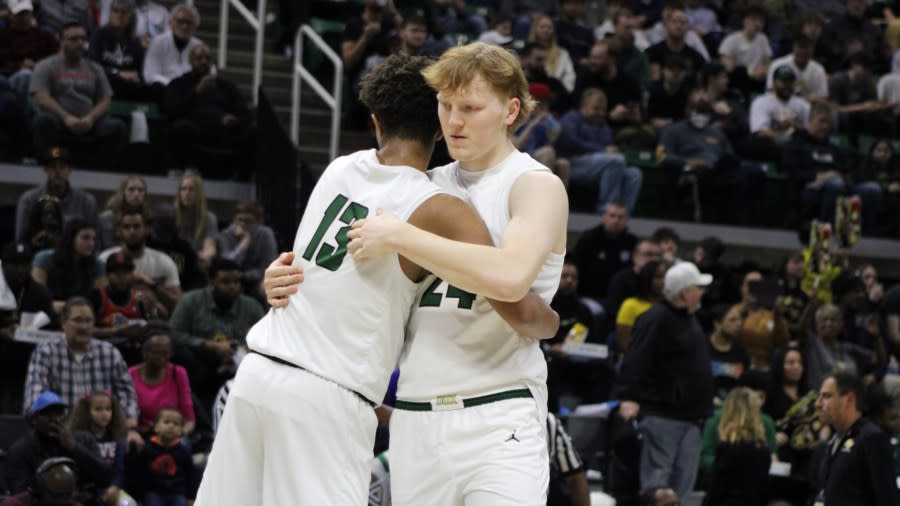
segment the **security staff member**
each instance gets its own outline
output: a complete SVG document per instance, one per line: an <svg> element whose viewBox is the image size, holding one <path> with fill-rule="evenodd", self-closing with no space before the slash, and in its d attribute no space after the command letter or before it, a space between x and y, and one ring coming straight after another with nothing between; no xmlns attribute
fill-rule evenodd
<svg viewBox="0 0 900 506"><path fill-rule="evenodd" d="M820 447L814 467L816 492L812 504L816 506L897 506L900 502L900 496L897 491L889 437L872 422L862 416L859 405L862 395L862 384L857 376L845 370L839 370L826 377L822 384L816 404L821 421L834 429L834 434L828 442Z"/></svg>

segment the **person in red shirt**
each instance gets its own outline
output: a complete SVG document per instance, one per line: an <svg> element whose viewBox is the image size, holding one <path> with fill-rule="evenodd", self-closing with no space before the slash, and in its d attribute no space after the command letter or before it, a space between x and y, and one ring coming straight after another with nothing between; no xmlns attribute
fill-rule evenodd
<svg viewBox="0 0 900 506"><path fill-rule="evenodd" d="M28 0L18 0L10 3L10 8L12 15L10 25L0 31L0 91L5 87L16 92L20 100L25 100L30 80L31 73L36 63L40 60L56 53L59 48L58 42L52 34L38 27L34 21L32 1Z"/></svg>

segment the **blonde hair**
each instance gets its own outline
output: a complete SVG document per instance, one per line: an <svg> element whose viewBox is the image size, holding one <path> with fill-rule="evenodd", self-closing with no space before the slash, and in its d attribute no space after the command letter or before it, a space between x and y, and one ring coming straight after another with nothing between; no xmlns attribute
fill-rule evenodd
<svg viewBox="0 0 900 506"><path fill-rule="evenodd" d="M750 443L760 446L766 445L766 438L761 418L759 397L748 388L744 387L736 387L729 392L725 399L720 422L718 428L719 440L728 443Z"/></svg>
<svg viewBox="0 0 900 506"><path fill-rule="evenodd" d="M132 174L125 177L121 182L117 190L107 201L105 209L112 212L117 221L126 204L125 192L128 185L134 181L139 181L144 188L145 192L145 199L141 206L141 210L145 216L149 216L150 212L146 197L147 185L145 180L140 175Z"/></svg>
<svg viewBox="0 0 900 506"><path fill-rule="evenodd" d="M555 26L551 17L546 14L541 14L532 22L526 42L534 43L543 48L547 51L546 71L552 75L556 67L556 63L559 57L561 50L557 42ZM549 45L545 46L541 42L537 41L537 24L544 19L549 20L554 29L554 35L551 39Z"/></svg>
<svg viewBox="0 0 900 506"><path fill-rule="evenodd" d="M521 104L518 116L508 130L512 130L524 122L534 108L536 103L528 91L528 84L518 60L514 55L502 47L481 42L474 42L469 44L457 46L446 51L439 60L422 71L425 81L436 91L448 90L454 92L461 90L468 86L476 76L480 76L495 93L504 99L518 98Z"/></svg>
<svg viewBox="0 0 900 506"><path fill-rule="evenodd" d="M190 241L195 241L203 238L207 217L207 203L204 192L204 185L202 177L196 174L188 173L184 173L179 180L174 200L176 223L179 233L181 232L186 215L191 214L194 218L194 226L192 231L190 231L190 236L185 238ZM187 209L181 201L180 195L180 191L184 182L189 179L192 179L196 186L196 195L195 204L192 209Z"/></svg>

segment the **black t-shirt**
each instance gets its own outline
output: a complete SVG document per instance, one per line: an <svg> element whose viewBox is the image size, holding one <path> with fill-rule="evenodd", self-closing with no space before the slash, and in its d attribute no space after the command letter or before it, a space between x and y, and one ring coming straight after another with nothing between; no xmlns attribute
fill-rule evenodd
<svg viewBox="0 0 900 506"><path fill-rule="evenodd" d="M685 44L681 51L673 51L667 44L665 40L653 45L652 45L645 50L649 63L662 65L668 55L673 55L680 56L684 61L686 67L685 74L688 79L694 79L690 76L698 76L706 63L706 61L700 53Z"/></svg>
<svg viewBox="0 0 900 506"><path fill-rule="evenodd" d="M686 79L673 95L666 91L662 80L658 80L651 85L648 102L647 113L647 118L665 118L670 119L674 122L683 119L685 114L685 108L690 91Z"/></svg>
<svg viewBox="0 0 900 506"><path fill-rule="evenodd" d="M170 256L175 263L178 270L181 289L185 292L194 289L206 287L206 276L200 271L198 259L196 252L188 242L180 238L177 238L169 242L162 242L156 239L151 236L147 242L148 246L163 252Z"/></svg>
<svg viewBox="0 0 900 506"><path fill-rule="evenodd" d="M600 299L606 297L610 279L615 272L631 264L631 254L637 241L636 236L626 231L615 238L608 237L603 224L584 232L576 244L574 256L579 272L579 295Z"/></svg>
<svg viewBox="0 0 900 506"><path fill-rule="evenodd" d="M729 351L723 352L718 350L710 343L709 348L715 393L715 396L723 400L729 391L736 386L738 380L743 373L750 368L750 358L745 349L735 342Z"/></svg>
<svg viewBox="0 0 900 506"><path fill-rule="evenodd" d="M354 65L345 69L348 75L355 77L365 66L365 62L368 57L374 54L386 56L390 53L390 42L395 33L394 18L392 14L384 13L381 22L381 30L375 37L370 40L366 47L363 57ZM347 21L341 41L342 43L348 41L355 42L362 36L365 27L365 23L361 17L357 16Z"/></svg>
<svg viewBox="0 0 900 506"><path fill-rule="evenodd" d="M107 74L113 74L119 71L137 71L140 77L142 73L144 53L140 41L135 37L122 37L116 28L108 25L96 31L91 39L89 49L89 57L103 66Z"/></svg>

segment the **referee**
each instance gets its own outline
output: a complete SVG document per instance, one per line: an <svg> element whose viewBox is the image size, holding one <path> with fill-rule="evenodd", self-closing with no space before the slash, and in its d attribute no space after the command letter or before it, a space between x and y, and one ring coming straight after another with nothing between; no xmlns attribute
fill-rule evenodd
<svg viewBox="0 0 900 506"><path fill-rule="evenodd" d="M548 449L551 471L547 506L590 506L590 491L586 475L586 469L568 434L564 430L561 423L551 412L547 418Z"/></svg>

